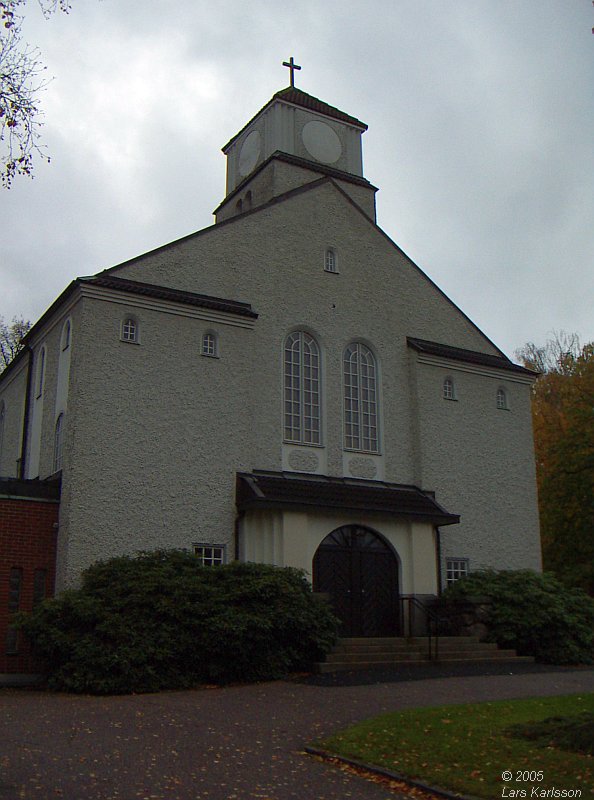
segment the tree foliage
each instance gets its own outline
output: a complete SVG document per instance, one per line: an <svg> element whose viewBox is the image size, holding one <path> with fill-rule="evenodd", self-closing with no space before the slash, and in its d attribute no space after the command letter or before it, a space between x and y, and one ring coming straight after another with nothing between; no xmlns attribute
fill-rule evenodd
<svg viewBox="0 0 594 800"><path fill-rule="evenodd" d="M0 373L9 365L22 347L22 340L31 327L31 323L21 318L14 317L11 323L6 323L2 317L0 317Z"/></svg>
<svg viewBox="0 0 594 800"><path fill-rule="evenodd" d="M594 655L594 601L581 590L566 587L551 574L540 574L530 570L502 571L485 570L473 572L448 587L441 597L441 613L447 613L448 604L471 597L488 597L491 602L486 622L489 632L488 639L505 648L513 648L521 655L533 656L543 663L564 664L592 663Z"/></svg>
<svg viewBox="0 0 594 800"><path fill-rule="evenodd" d="M543 373L535 383L532 406L544 565L569 585L579 585L594 596L594 342L580 347L578 336L557 335L542 348L530 344L517 353L526 365Z"/></svg>
<svg viewBox="0 0 594 800"><path fill-rule="evenodd" d="M39 50L24 42L22 34L22 10L28 0L0 0L0 156L2 163L0 170L0 181L5 188L9 188L16 175L32 177L35 155L50 161L40 141L41 112L39 105L39 97L47 82L43 76L45 68L41 62ZM38 4L46 17L58 10L68 13L70 7L67 0L38 0Z"/></svg>
<svg viewBox="0 0 594 800"><path fill-rule="evenodd" d="M158 551L134 557L117 558L91 566L83 575L81 588L45 602L24 619L23 628L32 640L34 651L46 661L50 686L61 690L105 694L154 691L190 687L202 682L222 683L271 679L305 668L322 657L336 640L337 622L326 603L313 593L301 571L258 564L233 563L225 566L201 567L194 555L181 551Z"/></svg>

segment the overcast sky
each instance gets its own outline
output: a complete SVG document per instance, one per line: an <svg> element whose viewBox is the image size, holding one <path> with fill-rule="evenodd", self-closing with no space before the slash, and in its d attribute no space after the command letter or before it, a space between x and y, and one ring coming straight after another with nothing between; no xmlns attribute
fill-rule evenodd
<svg viewBox="0 0 594 800"><path fill-rule="evenodd" d="M35 321L74 277L89 275L212 224L212 212L224 197L225 159L220 149L290 78L281 63L292 55L303 70L296 75L296 86L370 125L363 138L365 176L377 187L378 224L508 356L529 340L543 344L554 329L578 332L583 342L594 340L594 10L590 0L370 0L366 3L349 0L228 0L224 3L201 0L72 0L72 13L44 19L34 0L29 0L24 34L30 43L39 46L51 83L43 95L44 137L52 163L38 163L35 180L17 179L10 191L0 189L3 228L0 255L0 314L7 320L18 314Z"/></svg>

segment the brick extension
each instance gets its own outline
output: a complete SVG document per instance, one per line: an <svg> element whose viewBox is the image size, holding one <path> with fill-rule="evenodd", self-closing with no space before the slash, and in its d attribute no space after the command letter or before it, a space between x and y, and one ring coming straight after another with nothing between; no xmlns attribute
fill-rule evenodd
<svg viewBox="0 0 594 800"><path fill-rule="evenodd" d="M45 596L52 596L54 591L57 529L60 491L58 484L34 480L0 479L0 675L34 674L39 671L31 655L29 645L20 634L15 645L14 639L9 645L9 630L11 614L9 610L9 600L11 571L17 569L22 570L19 590L13 592L12 601L18 600L18 611L29 611L33 609L35 575L37 571L45 570Z"/></svg>

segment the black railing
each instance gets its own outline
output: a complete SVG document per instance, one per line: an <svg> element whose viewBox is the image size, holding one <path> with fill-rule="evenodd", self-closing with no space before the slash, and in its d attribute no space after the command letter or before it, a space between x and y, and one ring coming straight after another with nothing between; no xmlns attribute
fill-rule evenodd
<svg viewBox="0 0 594 800"><path fill-rule="evenodd" d="M438 660L439 654L439 639L440 617L427 605L414 596L403 596L400 598L401 606L402 633L405 637L410 638L417 635L423 635L418 632L424 630L428 645L428 660Z"/></svg>

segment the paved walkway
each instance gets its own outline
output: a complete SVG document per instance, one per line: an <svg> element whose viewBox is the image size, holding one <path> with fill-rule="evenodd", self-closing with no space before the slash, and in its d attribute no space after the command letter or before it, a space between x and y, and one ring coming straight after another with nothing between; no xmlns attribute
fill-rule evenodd
<svg viewBox="0 0 594 800"><path fill-rule="evenodd" d="M501 675L453 677L379 683L371 685L325 686L288 682L148 695L101 698L52 694L29 690L0 690L0 799L5 800L137 800L253 800L394 800L398 796L386 788L304 755L301 747L353 722L395 709L450 703L594 691L594 669Z"/></svg>

